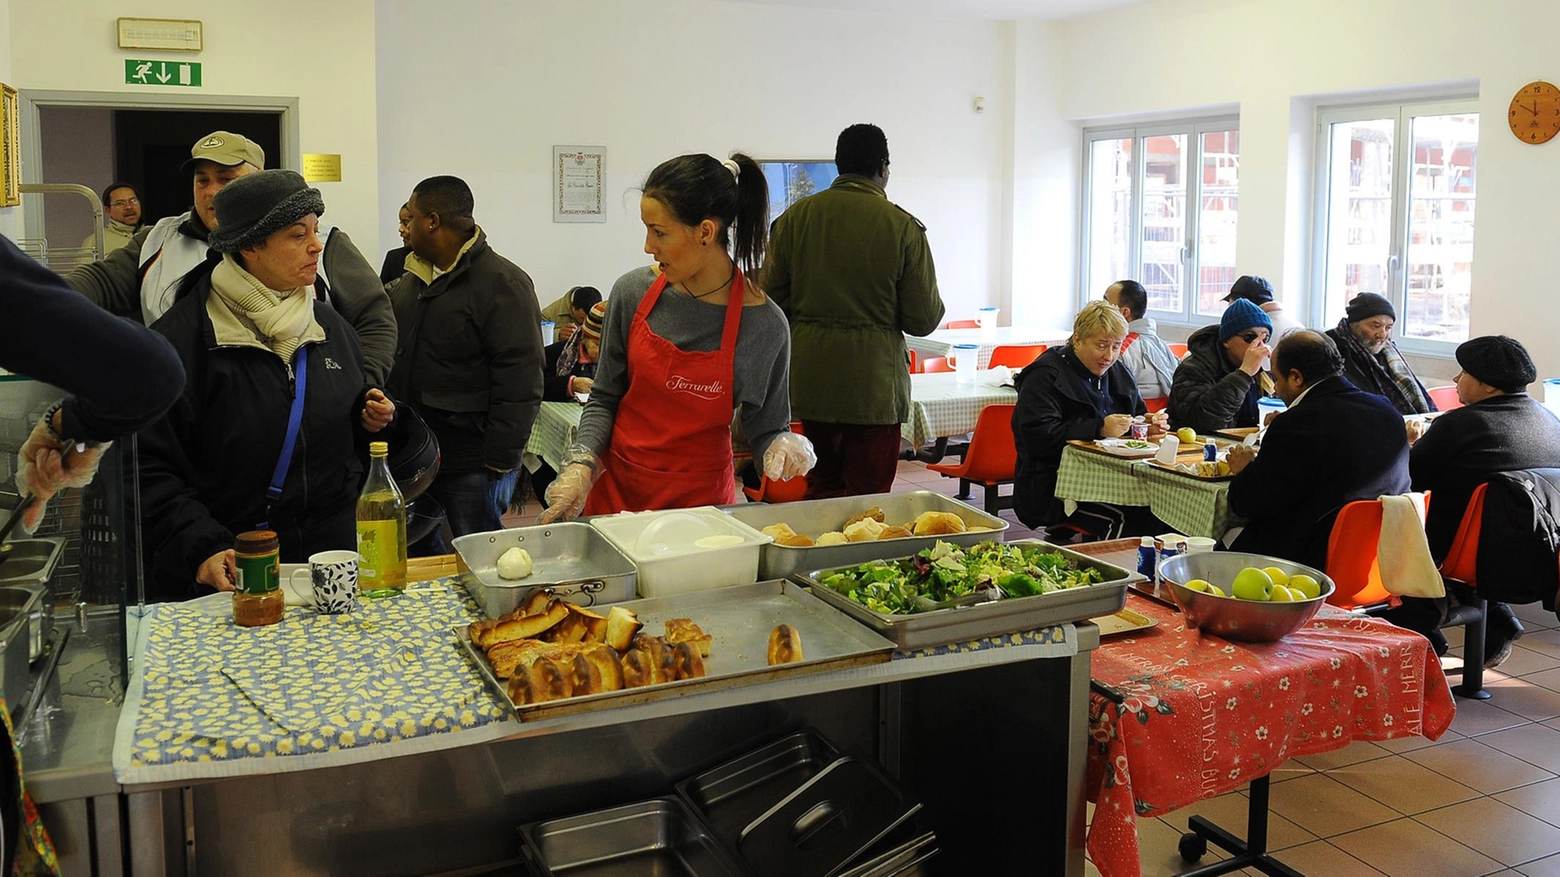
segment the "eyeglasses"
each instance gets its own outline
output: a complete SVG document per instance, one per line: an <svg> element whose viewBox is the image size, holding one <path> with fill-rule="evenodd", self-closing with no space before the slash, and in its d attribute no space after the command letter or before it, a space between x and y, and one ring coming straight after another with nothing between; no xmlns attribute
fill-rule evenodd
<svg viewBox="0 0 1560 877"><path fill-rule="evenodd" d="M110 202L110 207L115 208L121 208L132 205L138 206L140 202L138 198L132 198L125 200L117 200Z"/></svg>
<svg viewBox="0 0 1560 877"><path fill-rule="evenodd" d="M1262 333L1256 332L1248 332L1237 336L1242 340L1248 344L1254 343L1260 338L1265 337Z"/></svg>

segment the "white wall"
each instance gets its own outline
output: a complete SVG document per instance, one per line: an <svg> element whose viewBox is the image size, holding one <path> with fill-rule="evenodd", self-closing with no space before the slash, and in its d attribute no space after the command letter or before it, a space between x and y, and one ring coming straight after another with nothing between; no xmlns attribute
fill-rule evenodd
<svg viewBox="0 0 1560 877"><path fill-rule="evenodd" d="M127 92L140 96L244 95L299 98L301 153L340 153L343 157L343 182L319 184L329 208L329 220L348 230L377 268L379 222L375 82L374 10L372 0L334 0L328 3L280 0L259 4L163 0L131 10L91 0L28 0L16 3L0 0L13 39L1 44L0 75L20 89ZM124 85L123 62L126 58L183 59L183 54L117 49L115 18L129 13L148 17L202 19L206 50L192 57L203 64L203 85L199 90ZM296 156L286 163L296 168Z"/></svg>
<svg viewBox="0 0 1560 877"><path fill-rule="evenodd" d="M1240 106L1242 143L1237 269L1274 278L1286 303L1305 304L1310 238L1309 181L1315 105L1354 102L1396 90L1439 85L1449 90L1477 82L1481 117L1476 242L1472 294L1472 334L1506 333L1522 339L1535 356L1541 375L1560 375L1560 311L1550 303L1554 226L1560 198L1560 140L1536 147L1518 142L1505 127L1508 103L1520 85L1537 78L1557 78L1547 55L1524 50L1542 35L1560 31L1560 5L1548 0L1509 0L1487 4L1434 0L1310 0L1301 4L1263 0L1162 0L1059 24L1060 110L1065 118L1081 120L1183 111L1232 102Z"/></svg>
<svg viewBox="0 0 1560 877"><path fill-rule="evenodd" d="M978 306L1006 301L1007 250L1003 232L1009 187L1006 137L1010 125L1011 39L1003 23L830 12L699 0L575 0L565 3L466 2L431 4L409 0L381 0L377 7L381 240L394 240L395 211L419 179L442 172L462 176L475 190L477 217L498 251L530 272L544 304L578 283L608 289L617 275L646 262L635 188L656 163L681 153L747 151L758 157L831 159L837 132L853 122L871 121L886 130L893 159L888 196L926 223L949 315L973 317ZM554 224L551 220L549 163L553 144L605 146L608 157L606 224ZM984 114L972 110L977 94L988 99Z"/></svg>
<svg viewBox="0 0 1560 877"><path fill-rule="evenodd" d="M47 107L40 110L41 143L44 160L41 176L43 182L78 183L99 192L114 181L114 131L112 110L101 108ZM94 230L94 215L84 198L73 195L45 195L45 236L53 247L76 247Z"/></svg>

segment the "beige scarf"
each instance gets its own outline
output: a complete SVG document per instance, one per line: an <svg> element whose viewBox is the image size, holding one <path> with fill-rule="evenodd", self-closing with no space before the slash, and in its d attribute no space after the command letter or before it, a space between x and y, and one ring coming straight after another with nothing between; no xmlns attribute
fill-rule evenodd
<svg viewBox="0 0 1560 877"><path fill-rule="evenodd" d="M307 342L325 340L324 330L314 318L311 288L303 287L283 292L273 291L241 267L232 254L225 254L221 262L214 268L211 279L212 294L207 299L207 312L212 321L217 342L224 345L253 346L269 349L289 364L298 348Z"/></svg>

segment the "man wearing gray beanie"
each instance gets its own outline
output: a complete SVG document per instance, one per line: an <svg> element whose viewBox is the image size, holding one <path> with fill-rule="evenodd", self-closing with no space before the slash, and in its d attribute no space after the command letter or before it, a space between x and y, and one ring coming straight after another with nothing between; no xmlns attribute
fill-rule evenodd
<svg viewBox="0 0 1560 877"><path fill-rule="evenodd" d="M1402 415L1421 414L1437 410L1424 387L1391 339L1396 319L1395 309L1388 299L1376 293L1359 293L1348 303L1345 316L1337 326L1327 331L1344 357L1346 377L1359 388L1386 397Z"/></svg>
<svg viewBox="0 0 1560 877"><path fill-rule="evenodd" d="M368 386L357 336L345 318L315 297L313 285L324 246L316 235L325 203L294 171L274 170L246 175L226 185L213 199L223 222L209 237L221 259L151 327L174 345L187 373L186 387L171 411L140 434L148 590L159 600L184 599L214 590L234 590L234 538L240 532L262 528L278 533L282 562L301 562L314 552L355 547L355 507L364 469L358 443L391 423L395 407L380 390ZM267 492L276 472L281 472L281 493ZM296 428L290 423L295 399L302 404Z"/></svg>

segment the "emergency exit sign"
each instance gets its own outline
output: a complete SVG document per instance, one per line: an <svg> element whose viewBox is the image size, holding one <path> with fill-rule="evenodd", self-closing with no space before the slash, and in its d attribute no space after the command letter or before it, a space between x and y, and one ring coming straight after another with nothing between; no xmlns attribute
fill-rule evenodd
<svg viewBox="0 0 1560 877"><path fill-rule="evenodd" d="M170 61L135 59L125 59L125 83L131 85L200 87L202 82L201 63L185 61Z"/></svg>

